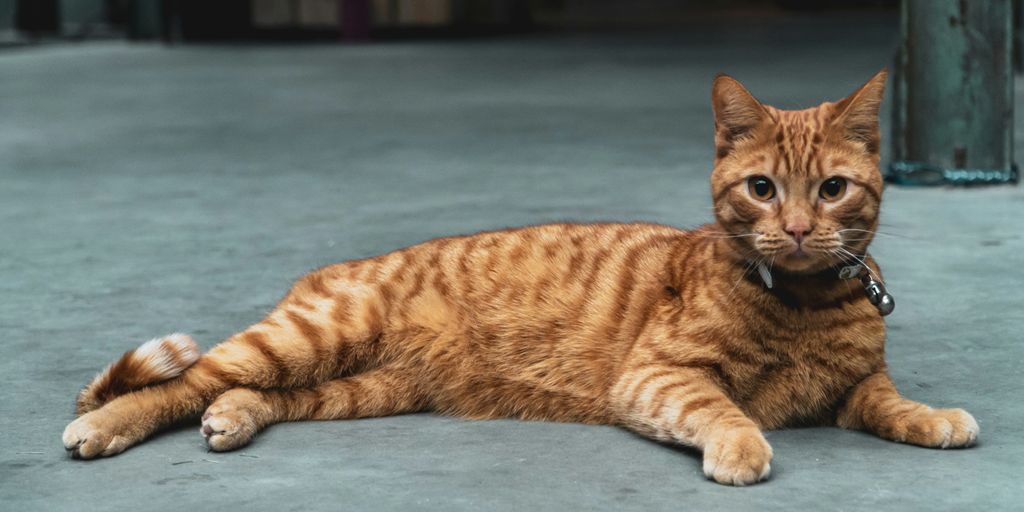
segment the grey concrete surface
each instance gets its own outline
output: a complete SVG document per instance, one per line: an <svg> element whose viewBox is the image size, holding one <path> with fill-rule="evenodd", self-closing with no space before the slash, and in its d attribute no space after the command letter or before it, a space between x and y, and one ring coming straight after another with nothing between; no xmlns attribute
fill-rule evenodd
<svg viewBox="0 0 1024 512"><path fill-rule="evenodd" d="M710 219L707 176L712 158L709 83L715 71L728 70L766 101L793 108L843 96L889 62L895 40L894 19L845 16L825 21L802 19L753 20L668 34L534 36L495 40L346 46L159 46L112 43L38 47L0 52L0 508L6 510L761 510L1021 510L1022 423L1024 195L1019 187L961 190L888 189L883 212L884 232L874 247L899 306L890 320L889 358L895 381L909 397L939 406L963 406L976 415L982 428L980 446L962 451L923 450L837 429L799 429L768 433L776 454L771 481L748 489L722 487L704 480L696 454L654 443L615 428L511 421L472 422L428 415L274 426L239 453L207 453L194 425L170 431L117 457L90 462L69 460L58 441L79 387L119 353L153 336L179 330L191 333L206 347L259 319L301 273L326 263L374 254L440 235L559 220L646 220L693 227Z"/></svg>

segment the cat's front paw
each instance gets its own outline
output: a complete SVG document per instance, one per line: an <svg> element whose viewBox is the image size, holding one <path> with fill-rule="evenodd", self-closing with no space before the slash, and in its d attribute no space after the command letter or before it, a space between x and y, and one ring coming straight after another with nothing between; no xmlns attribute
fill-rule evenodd
<svg viewBox="0 0 1024 512"><path fill-rule="evenodd" d="M758 429L754 428L728 430L716 436L705 446L703 458L703 470L706 476L721 484L741 486L756 483L768 477L770 473L770 464L773 454L772 449Z"/></svg>
<svg viewBox="0 0 1024 512"><path fill-rule="evenodd" d="M903 420L903 424L898 426L897 441L909 443L927 447L942 448L955 448L968 447L976 441L980 430L976 420L968 413L962 409L928 409L910 415Z"/></svg>
<svg viewBox="0 0 1024 512"><path fill-rule="evenodd" d="M263 401L258 393L249 389L237 388L228 391L219 396L208 408L202 418L202 425L199 431L204 437L209 448L214 451L227 451L239 448L249 443L259 430L260 426L257 416L265 413Z"/></svg>
<svg viewBox="0 0 1024 512"><path fill-rule="evenodd" d="M69 424L63 432L62 441L65 448L73 458L82 459L90 459L102 456L111 456L119 453L138 442L140 436L134 431L130 422L120 415L106 408L102 408L83 415Z"/></svg>

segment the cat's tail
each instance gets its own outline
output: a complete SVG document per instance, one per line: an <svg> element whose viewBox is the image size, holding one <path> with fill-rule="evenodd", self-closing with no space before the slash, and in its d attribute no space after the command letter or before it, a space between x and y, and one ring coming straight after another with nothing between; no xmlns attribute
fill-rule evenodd
<svg viewBox="0 0 1024 512"><path fill-rule="evenodd" d="M190 336L184 334L176 333L159 338L155 338L130 351L126 352L116 361L108 366L83 388L78 397L76 404L76 415L81 415L98 408L116 397L178 376L196 362L200 356L200 349Z"/></svg>

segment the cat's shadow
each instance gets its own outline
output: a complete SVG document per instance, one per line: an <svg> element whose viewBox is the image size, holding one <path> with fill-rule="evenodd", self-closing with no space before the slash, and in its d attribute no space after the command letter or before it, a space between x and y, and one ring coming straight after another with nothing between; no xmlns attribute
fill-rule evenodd
<svg viewBox="0 0 1024 512"><path fill-rule="evenodd" d="M204 438L200 433L201 423L200 416L197 416L178 421L169 426L161 429L146 441L182 434L187 433L194 436L194 444L199 445L204 451L211 451L208 447Z"/></svg>
<svg viewBox="0 0 1024 512"><path fill-rule="evenodd" d="M695 471L703 474L703 452L697 448L668 441L654 440L647 438L637 433L629 431L632 436L654 444L661 448L664 448L685 456L693 462ZM773 460L771 474L760 483L771 481L780 473L780 469Z"/></svg>
<svg viewBox="0 0 1024 512"><path fill-rule="evenodd" d="M668 441L655 440L645 437L640 434L630 431L626 431L635 438L640 439L648 443L652 443L660 447L668 449L674 452L682 454L694 460L699 466L702 464L703 456L702 451L694 447Z"/></svg>

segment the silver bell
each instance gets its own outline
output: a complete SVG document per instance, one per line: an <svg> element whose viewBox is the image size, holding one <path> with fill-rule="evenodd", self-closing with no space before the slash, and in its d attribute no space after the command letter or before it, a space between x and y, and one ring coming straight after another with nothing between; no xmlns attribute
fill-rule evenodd
<svg viewBox="0 0 1024 512"><path fill-rule="evenodd" d="M870 302L874 305L879 305L884 295L887 295L884 286L880 283L871 279L865 287L865 291Z"/></svg>
<svg viewBox="0 0 1024 512"><path fill-rule="evenodd" d="M882 317L890 314L894 310L895 304L893 296L887 293L883 293L878 302L875 304Z"/></svg>

